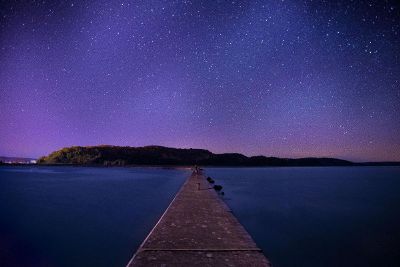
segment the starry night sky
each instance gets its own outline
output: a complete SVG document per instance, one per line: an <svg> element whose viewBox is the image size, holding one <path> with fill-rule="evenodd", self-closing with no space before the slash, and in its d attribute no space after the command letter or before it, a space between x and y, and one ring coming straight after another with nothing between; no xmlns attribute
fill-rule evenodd
<svg viewBox="0 0 400 267"><path fill-rule="evenodd" d="M0 155L38 157L65 146L107 144L137 146L152 145L203 148L216 152L237 152L247 154L286 157L329 156L359 161L378 160L400 160L400 5L394 1L215 1L153 1L93 0L89 1L0 1Z"/></svg>

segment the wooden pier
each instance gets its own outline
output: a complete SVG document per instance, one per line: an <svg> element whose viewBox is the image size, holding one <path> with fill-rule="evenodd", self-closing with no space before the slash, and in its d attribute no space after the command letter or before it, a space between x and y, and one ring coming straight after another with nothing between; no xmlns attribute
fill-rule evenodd
<svg viewBox="0 0 400 267"><path fill-rule="evenodd" d="M149 266L270 266L269 262L243 227L233 215L228 207L220 198L205 178L200 172L194 172L184 184L162 216L144 241L128 264L127 267Z"/></svg>

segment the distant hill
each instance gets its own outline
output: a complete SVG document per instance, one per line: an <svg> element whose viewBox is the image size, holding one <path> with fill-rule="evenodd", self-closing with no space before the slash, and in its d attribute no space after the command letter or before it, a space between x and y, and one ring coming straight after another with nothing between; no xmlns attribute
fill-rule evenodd
<svg viewBox="0 0 400 267"><path fill-rule="evenodd" d="M248 157L242 154L234 153L215 154L207 150L201 149L182 149L159 146L131 147L112 146L104 145L102 146L88 146L84 147L80 146L69 147L53 152L49 155L39 159L37 164L61 164L84 165L120 166L135 165L190 165L223 166L350 166L356 164L349 161L332 158L311 158L289 159L272 157L258 156Z"/></svg>

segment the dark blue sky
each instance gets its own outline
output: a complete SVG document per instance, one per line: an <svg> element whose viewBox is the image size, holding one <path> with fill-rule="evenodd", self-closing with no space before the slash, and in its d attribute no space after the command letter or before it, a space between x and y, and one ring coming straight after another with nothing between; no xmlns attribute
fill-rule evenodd
<svg viewBox="0 0 400 267"><path fill-rule="evenodd" d="M326 156L357 160L400 160L400 5L393 1L110 1L1 1L0 66L0 155L38 157L65 146L105 144L139 146L155 144L168 146L205 148L215 152L239 152L248 155L270 155L282 157Z"/></svg>

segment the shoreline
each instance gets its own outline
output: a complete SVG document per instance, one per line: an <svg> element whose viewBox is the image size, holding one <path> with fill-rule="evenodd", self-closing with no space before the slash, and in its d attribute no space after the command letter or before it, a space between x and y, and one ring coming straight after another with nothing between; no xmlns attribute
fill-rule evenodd
<svg viewBox="0 0 400 267"><path fill-rule="evenodd" d="M312 168L321 167L396 167L400 166L400 162L376 162L371 163L355 163L351 165L267 165L263 166L245 165L199 165L200 167L205 168L295 168L308 167ZM5 163L7 164L0 164L0 167L4 166L13 167L77 167L102 168L150 168L173 169L192 169L194 165L143 165L126 165L106 166L99 164L21 164L19 163L11 164Z"/></svg>

